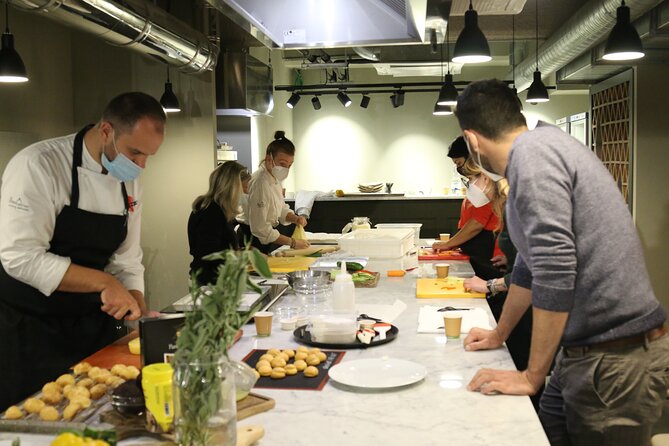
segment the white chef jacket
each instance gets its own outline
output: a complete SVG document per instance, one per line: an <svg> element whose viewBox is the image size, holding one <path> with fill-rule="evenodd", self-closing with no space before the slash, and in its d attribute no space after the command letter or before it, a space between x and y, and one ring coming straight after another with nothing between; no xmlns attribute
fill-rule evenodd
<svg viewBox="0 0 669 446"><path fill-rule="evenodd" d="M48 252L54 232L57 217L65 205L70 205L74 134L36 143L22 150L11 159L4 172L0 192L0 260L5 270L10 276L35 288L47 296L51 295L60 284L71 262L70 257L64 257ZM125 182L132 209L129 213L126 238L110 259L105 271L113 275L129 290L144 291L142 256L140 244L141 192L139 181ZM102 166L92 158L84 143L83 147L82 164L78 169L80 195L78 207L87 211L104 214L123 215L125 210L120 182L112 176L102 173Z"/></svg>
<svg viewBox="0 0 669 446"><path fill-rule="evenodd" d="M253 175L249 183L248 208L244 210L243 217L247 221L242 221L238 215L238 221L249 225L252 233L262 244L266 245L275 242L281 234L275 228L278 224L289 225L286 216L293 210L284 202L282 184L268 172L263 164Z"/></svg>

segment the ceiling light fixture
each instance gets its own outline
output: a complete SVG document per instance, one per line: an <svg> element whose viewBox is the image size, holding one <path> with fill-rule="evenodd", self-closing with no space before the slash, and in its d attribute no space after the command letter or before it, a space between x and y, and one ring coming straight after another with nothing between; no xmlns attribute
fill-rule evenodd
<svg viewBox="0 0 669 446"><path fill-rule="evenodd" d="M543 83L541 77L541 73L538 66L538 45L539 47L538 38L538 0L535 0L535 49L535 54L536 68L533 74L533 81L528 90L527 91L526 102L532 103L547 102L549 101L549 97L547 89Z"/></svg>
<svg viewBox="0 0 669 446"><path fill-rule="evenodd" d="M603 59L616 61L625 60L632 60L644 57L644 53L640 37L635 27L631 24L630 13L630 8L625 5L625 1L623 0L620 7L617 8L617 17L616 22L607 40Z"/></svg>
<svg viewBox="0 0 669 446"><path fill-rule="evenodd" d="M365 93L364 93L361 100L360 104L360 108L361 107L366 109L368 106L370 102L371 98Z"/></svg>
<svg viewBox="0 0 669 446"><path fill-rule="evenodd" d="M403 105L404 104L405 94L402 90L398 90L391 95L390 98L393 108L397 108Z"/></svg>
<svg viewBox="0 0 669 446"><path fill-rule="evenodd" d="M169 75L169 64L167 67L167 82L165 83L164 92L160 99L160 103L164 109L165 113L176 113L181 111L181 108L178 99L173 91L172 86Z"/></svg>
<svg viewBox="0 0 669 446"><path fill-rule="evenodd" d="M319 98L316 96L314 96L311 101L313 106L314 110L320 110L322 106L321 105Z"/></svg>
<svg viewBox="0 0 669 446"><path fill-rule="evenodd" d="M286 106L291 109L293 109L299 101L301 98L299 94L297 93L293 93L290 97L288 101L286 102Z"/></svg>
<svg viewBox="0 0 669 446"><path fill-rule="evenodd" d="M432 114L436 116L440 116L451 115L453 114L452 108L449 106L445 105L441 105L437 103L435 106Z"/></svg>
<svg viewBox="0 0 669 446"><path fill-rule="evenodd" d="M0 83L16 83L27 82L28 78L25 66L20 56L14 46L14 37L9 28L9 2L7 0L5 4L6 8L6 30L2 35L0 51Z"/></svg>
<svg viewBox="0 0 669 446"><path fill-rule="evenodd" d="M338 100L341 102L344 107L348 107L350 106L352 102L350 98L344 91L340 91L337 95Z"/></svg>
<svg viewBox="0 0 669 446"><path fill-rule="evenodd" d="M444 83L441 88L438 96L437 105L453 106L457 104L458 91L453 82L453 77L450 71L450 59L449 36L449 30L450 26L447 26L446 31L447 61L448 72L444 78ZM442 77L443 75L443 44L442 42L441 59Z"/></svg>
<svg viewBox="0 0 669 446"><path fill-rule="evenodd" d="M490 49L486 38L478 26L478 14L473 8L471 0L470 0L469 9L464 13L465 25L456 42L454 50L454 56L452 61L460 63L479 63L486 62L491 60Z"/></svg>

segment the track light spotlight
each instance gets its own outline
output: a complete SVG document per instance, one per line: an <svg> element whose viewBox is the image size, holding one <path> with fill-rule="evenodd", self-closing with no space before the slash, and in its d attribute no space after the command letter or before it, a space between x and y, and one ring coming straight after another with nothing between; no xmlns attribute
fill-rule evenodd
<svg viewBox="0 0 669 446"><path fill-rule="evenodd" d="M352 102L350 98L344 91L340 91L337 95L338 100L346 107L350 106Z"/></svg>
<svg viewBox="0 0 669 446"><path fill-rule="evenodd" d="M397 108L403 105L404 103L404 99L405 93L402 91L398 91L394 93L393 93L390 97L393 108Z"/></svg>
<svg viewBox="0 0 669 446"><path fill-rule="evenodd" d="M320 110L321 108L321 104L319 98L316 96L311 99L311 100L314 110Z"/></svg>
<svg viewBox="0 0 669 446"><path fill-rule="evenodd" d="M301 98L299 94L295 93L293 93L290 97L288 101L286 102L286 106L291 109L293 109L297 103L298 103Z"/></svg>
<svg viewBox="0 0 669 446"><path fill-rule="evenodd" d="M360 107L365 108L365 110L368 106L370 102L371 98L365 94L364 93L360 103Z"/></svg>

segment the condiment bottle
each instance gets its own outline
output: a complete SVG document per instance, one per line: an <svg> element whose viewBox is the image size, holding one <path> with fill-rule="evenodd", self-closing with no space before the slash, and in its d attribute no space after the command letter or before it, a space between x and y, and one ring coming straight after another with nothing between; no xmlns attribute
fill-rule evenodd
<svg viewBox="0 0 669 446"><path fill-rule="evenodd" d="M173 369L171 365L167 363L158 363L145 366L142 370L142 384L147 412L147 430L156 433L165 433L171 431L174 413L174 407L172 395L172 387Z"/></svg>
<svg viewBox="0 0 669 446"><path fill-rule="evenodd" d="M346 270L346 262L341 261L341 272L336 275L333 287L333 310L340 311L355 312L355 290L351 275Z"/></svg>

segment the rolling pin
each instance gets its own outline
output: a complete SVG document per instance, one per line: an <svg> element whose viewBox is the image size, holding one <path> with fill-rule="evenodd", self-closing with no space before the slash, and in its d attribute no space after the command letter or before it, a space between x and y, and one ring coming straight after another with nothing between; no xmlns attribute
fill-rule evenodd
<svg viewBox="0 0 669 446"><path fill-rule="evenodd" d="M315 245L308 248L300 249L290 249L282 250L276 253L276 257L283 257L306 256L311 255L319 251L324 254L333 252L339 250L339 246L335 245L329 245L321 246Z"/></svg>

